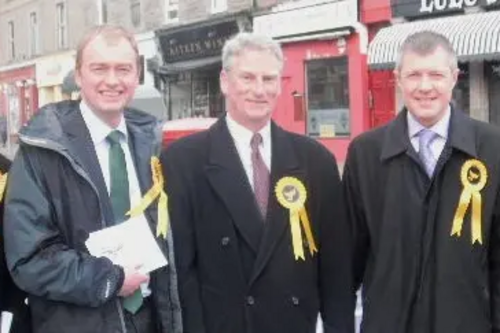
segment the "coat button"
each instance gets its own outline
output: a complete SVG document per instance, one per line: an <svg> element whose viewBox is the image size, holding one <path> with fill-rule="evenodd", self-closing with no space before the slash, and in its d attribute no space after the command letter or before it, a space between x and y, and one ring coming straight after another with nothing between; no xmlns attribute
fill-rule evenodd
<svg viewBox="0 0 500 333"><path fill-rule="evenodd" d="M230 242L230 238L228 237L223 237L221 240L221 245L225 247L226 246L228 246Z"/></svg>
<svg viewBox="0 0 500 333"><path fill-rule="evenodd" d="M294 296L294 297L291 298L291 300L293 304L293 305L298 306L300 302L299 299L300 298L298 298Z"/></svg>
<svg viewBox="0 0 500 333"><path fill-rule="evenodd" d="M252 296L248 296L246 300L247 305L252 306L255 304L255 300Z"/></svg>

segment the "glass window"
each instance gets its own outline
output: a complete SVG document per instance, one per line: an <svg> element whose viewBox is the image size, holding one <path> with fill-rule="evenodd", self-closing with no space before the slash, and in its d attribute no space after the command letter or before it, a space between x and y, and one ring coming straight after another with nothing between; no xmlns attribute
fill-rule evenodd
<svg viewBox="0 0 500 333"><path fill-rule="evenodd" d="M30 27L29 25L30 33L30 55L33 56L37 55L39 51L38 48L38 26L37 13L35 12L31 12L30 14L29 21Z"/></svg>
<svg viewBox="0 0 500 333"><path fill-rule="evenodd" d="M15 43L15 28L14 23L13 21L9 21L8 24L8 29L9 33L8 37L9 51L9 58L10 60L14 60L16 56Z"/></svg>
<svg viewBox="0 0 500 333"><path fill-rule="evenodd" d="M139 27L141 23L141 15L140 0L131 0L130 4L131 12L131 20L134 27Z"/></svg>
<svg viewBox="0 0 500 333"><path fill-rule="evenodd" d="M57 39L58 49L62 49L67 47L67 17L65 3L61 2L57 4L56 3L57 23Z"/></svg>
<svg viewBox="0 0 500 333"><path fill-rule="evenodd" d="M459 74L457 83L453 91L452 98L452 103L455 108L467 114L470 114L470 105L469 68L468 63L459 63Z"/></svg>
<svg viewBox="0 0 500 333"><path fill-rule="evenodd" d="M348 61L346 56L341 58L332 58L311 60L306 63L307 103L307 132L309 136L321 138L344 137L350 135L349 85L348 74Z"/></svg>

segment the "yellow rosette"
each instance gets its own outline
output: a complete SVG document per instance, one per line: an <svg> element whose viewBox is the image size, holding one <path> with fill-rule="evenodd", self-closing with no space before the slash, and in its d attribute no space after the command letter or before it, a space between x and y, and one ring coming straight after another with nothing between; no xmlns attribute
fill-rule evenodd
<svg viewBox="0 0 500 333"><path fill-rule="evenodd" d="M0 171L0 203L3 199L3 198L6 187L8 175L8 173L3 173L3 175Z"/></svg>
<svg viewBox="0 0 500 333"><path fill-rule="evenodd" d="M465 215L472 201L471 222L472 245L476 242L482 245L482 227L481 223L482 205L482 199L480 191L483 189L487 181L488 175L486 166L481 161L474 159L469 159L463 165L461 171L461 180L463 188L455 214L452 227L451 236L455 236L460 237L463 225Z"/></svg>
<svg viewBox="0 0 500 333"><path fill-rule="evenodd" d="M315 243L305 205L307 197L307 192L305 186L299 179L292 177L284 177L279 180L275 188L275 192L278 202L284 207L289 210L290 216L290 223L293 249L296 261L300 259L305 260L303 245L303 240L302 236L301 223L308 243L311 256L313 256L318 250Z"/></svg>
<svg viewBox="0 0 500 333"><path fill-rule="evenodd" d="M168 210L168 198L163 189L164 185L164 181L161 164L159 158L154 155L151 159L151 167L153 184L151 188L143 197L138 205L125 214L134 217L143 213L145 209L151 205L156 198L158 198L158 214L156 236L166 239L169 221Z"/></svg>

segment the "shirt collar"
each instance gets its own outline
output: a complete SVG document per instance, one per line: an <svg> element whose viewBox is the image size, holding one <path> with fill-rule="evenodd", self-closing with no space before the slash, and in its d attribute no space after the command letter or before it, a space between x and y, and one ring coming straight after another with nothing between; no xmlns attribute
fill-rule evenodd
<svg viewBox="0 0 500 333"><path fill-rule="evenodd" d="M112 131L117 130L124 134L125 140L129 139L128 138L128 134L124 117L122 116L119 124L117 128L113 128L100 119L90 108L86 102L82 99L80 103L80 108L82 116L86 124L93 142L95 146L96 145L101 144Z"/></svg>
<svg viewBox="0 0 500 333"><path fill-rule="evenodd" d="M234 141L245 146L250 147L250 143L254 133L245 127L236 122L230 115L231 114L227 113L226 118L226 122L230 133ZM266 122L268 123L257 133L260 133L262 137L262 146L265 147L270 144L271 136L271 130L270 121Z"/></svg>
<svg viewBox="0 0 500 333"><path fill-rule="evenodd" d="M451 114L451 108L449 105L444 116L435 124L428 129L439 135L442 139L447 139L450 120ZM418 135L418 134L426 127L419 123L417 119L408 111L407 116L408 129L409 137L412 138Z"/></svg>

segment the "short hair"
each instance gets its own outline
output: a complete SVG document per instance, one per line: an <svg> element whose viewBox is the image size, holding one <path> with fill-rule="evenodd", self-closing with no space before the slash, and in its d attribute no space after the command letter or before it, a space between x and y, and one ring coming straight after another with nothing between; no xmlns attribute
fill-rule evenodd
<svg viewBox="0 0 500 333"><path fill-rule="evenodd" d="M137 61L137 67L139 72L141 71L142 65L137 43L133 34L123 27L116 25L98 25L93 27L88 31L85 34L80 41L77 47L75 67L78 71L82 65L83 52L87 45L91 42L98 37L102 37L107 43L111 44L119 42L122 38L129 42L136 55Z"/></svg>
<svg viewBox="0 0 500 333"><path fill-rule="evenodd" d="M268 51L275 55L280 63L280 71L283 67L283 53L280 44L270 37L259 34L247 32L241 32L226 41L222 51L222 68L228 72L231 68L234 57L239 55L244 50L252 49L250 50Z"/></svg>
<svg viewBox="0 0 500 333"><path fill-rule="evenodd" d="M450 66L451 70L456 70L458 67L458 61L456 53L450 41L442 34L432 31L425 30L425 31L416 32L407 37L400 47L396 63L396 70L401 70L403 59L406 53L411 52L421 55L428 55L435 51L436 49L441 48L449 54Z"/></svg>

